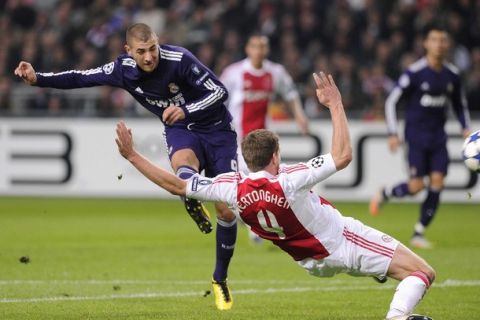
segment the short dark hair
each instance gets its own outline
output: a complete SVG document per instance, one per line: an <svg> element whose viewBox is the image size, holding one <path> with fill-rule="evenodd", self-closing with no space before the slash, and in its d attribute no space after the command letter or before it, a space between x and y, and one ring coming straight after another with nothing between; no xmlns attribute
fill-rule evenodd
<svg viewBox="0 0 480 320"><path fill-rule="evenodd" d="M265 129L258 129L249 133L244 139L241 144L242 154L249 169L253 172L262 170L269 164L274 154L279 151L279 143L278 136L274 133Z"/></svg>
<svg viewBox="0 0 480 320"><path fill-rule="evenodd" d="M134 38L143 42L145 42L156 36L156 35L151 28L151 27L146 24L142 23L135 23L127 28L126 35L126 40L127 44L131 45L131 39Z"/></svg>
<svg viewBox="0 0 480 320"><path fill-rule="evenodd" d="M423 39L426 39L430 33L431 32L433 31L444 32L448 34L449 34L449 30L443 23L439 23L435 22L436 23L431 23L426 25L423 29L422 35L423 33Z"/></svg>

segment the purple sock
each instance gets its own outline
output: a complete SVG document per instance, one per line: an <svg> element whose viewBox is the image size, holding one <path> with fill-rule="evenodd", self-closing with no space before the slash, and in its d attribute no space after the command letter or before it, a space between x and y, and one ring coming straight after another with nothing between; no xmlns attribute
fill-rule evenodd
<svg viewBox="0 0 480 320"><path fill-rule="evenodd" d="M410 193L408 189L408 184L406 183L400 183L392 188L391 193L389 196L397 198L401 198L411 194Z"/></svg>
<svg viewBox="0 0 480 320"><path fill-rule="evenodd" d="M430 224L434 217L437 210L440 198L440 191L436 191L429 188L428 193L426 198L422 204L421 209L421 214L420 221L423 226L426 227Z"/></svg>
<svg viewBox="0 0 480 320"><path fill-rule="evenodd" d="M231 258L233 255L236 240L237 232L237 225L236 220L229 222L218 220L217 219L216 239L216 263L215 270L212 278L216 281L224 281L227 277L228 269Z"/></svg>

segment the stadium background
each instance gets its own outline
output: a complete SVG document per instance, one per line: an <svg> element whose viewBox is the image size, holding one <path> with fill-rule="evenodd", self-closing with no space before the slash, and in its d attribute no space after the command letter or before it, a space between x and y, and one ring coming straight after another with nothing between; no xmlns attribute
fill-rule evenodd
<svg viewBox="0 0 480 320"><path fill-rule="evenodd" d="M168 196L126 166L112 144L114 123L120 118L134 118L140 122L127 121L137 134L136 141L153 161L169 166L160 133L162 129L155 117L138 105L126 91L117 88L99 87L71 90L59 90L31 87L14 77L13 70L21 59L31 62L37 71L55 71L94 68L110 61L123 52L125 28L131 23L141 21L150 24L160 37L160 42L185 46L198 56L200 60L219 75L227 64L243 59L245 40L251 32L260 32L269 36L271 43L271 59L284 65L293 78L299 90L307 116L311 119L312 137L302 140L291 123L287 108L280 102L273 102L269 111L273 122L271 127L284 136L297 138L283 141L282 156L287 162L302 161L328 149L330 128L328 111L317 102L310 72L322 70L333 74L341 91L353 131L355 158L351 166L333 178L333 182L318 190L333 199L366 201L382 185L402 180L407 173L402 152L391 157L385 144L384 101L402 70L422 55L422 29L433 21L442 21L452 33L451 61L461 70L472 116L474 130L480 127L480 39L480 1L382 1L364 0L314 1L310 0L250 1L131 0L55 1L10 0L0 2L0 36L3 43L0 56L0 142L3 146L0 155L0 195L138 196ZM452 137L448 145L453 162L444 201L480 201L480 189L477 176L469 173L462 165L460 158L461 142L458 125L450 114L449 132ZM127 171L134 177L120 185L115 177ZM369 135L362 160L360 151L363 135ZM92 160L91 154L101 155L102 161Z"/></svg>
<svg viewBox="0 0 480 320"><path fill-rule="evenodd" d="M99 117L122 116L142 116L146 113L135 105L133 99L121 89L99 88L76 93L27 88L14 78L13 71L19 60L31 61L37 71L58 71L68 69L88 69L104 64L123 52L125 27L134 22L146 22L158 33L161 43L169 43L187 47L206 65L219 75L225 66L244 57L244 43L249 33L259 31L268 36L271 42L271 59L284 65L299 88L309 118L328 118L328 114L317 104L310 75L313 70L322 70L334 74L343 96L345 106L350 116L366 121L383 120L383 100L403 69L422 55L422 28L433 21L442 21L450 30L453 40L450 60L461 70L471 111L477 118L480 108L480 2L475 0L404 0L392 1L358 0L319 1L309 0L231 0L223 1L161 0L123 1L100 0L68 0L64 1L4 0L0 2L0 36L2 43L0 54L0 113L7 116L82 116ZM280 118L285 116L281 109L275 109L274 116Z"/></svg>

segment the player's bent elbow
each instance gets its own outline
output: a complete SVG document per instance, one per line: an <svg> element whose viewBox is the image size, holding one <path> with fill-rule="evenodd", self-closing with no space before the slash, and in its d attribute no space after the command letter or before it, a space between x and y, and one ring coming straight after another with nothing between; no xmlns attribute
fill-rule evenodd
<svg viewBox="0 0 480 320"><path fill-rule="evenodd" d="M170 190L169 190L171 194L179 196L186 196L186 189L187 188L183 187L184 188L180 187L177 186L175 187Z"/></svg>
<svg viewBox="0 0 480 320"><path fill-rule="evenodd" d="M345 168L349 165L353 158L351 150L350 151L338 157L334 157L335 167L336 165L337 170L341 170Z"/></svg>

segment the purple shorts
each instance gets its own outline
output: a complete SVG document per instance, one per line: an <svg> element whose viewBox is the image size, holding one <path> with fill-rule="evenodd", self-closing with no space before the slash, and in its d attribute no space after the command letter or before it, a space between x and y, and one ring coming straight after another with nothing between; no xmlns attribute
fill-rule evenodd
<svg viewBox="0 0 480 320"><path fill-rule="evenodd" d="M205 170L205 177L213 177L219 174L228 172L237 171L237 135L228 125L213 131L205 132L194 131L179 127L172 127L166 128L164 133L167 146L168 154L170 159L175 152L182 149L191 149L197 157L200 163L200 171Z"/></svg>
<svg viewBox="0 0 480 320"><path fill-rule="evenodd" d="M442 172L446 177L449 161L449 157L446 142L440 141L437 143L431 141L429 142L415 140L417 141L407 141L408 149L408 158L410 173L410 177L422 177L428 175L432 172Z"/></svg>

